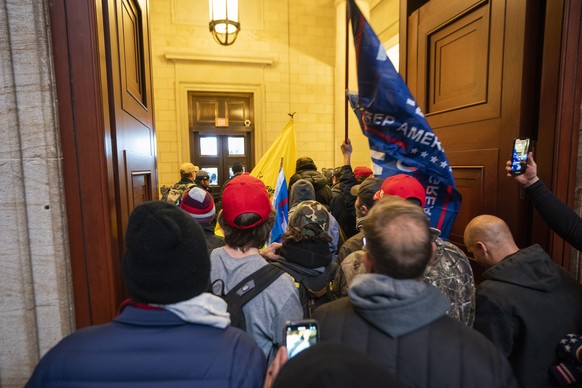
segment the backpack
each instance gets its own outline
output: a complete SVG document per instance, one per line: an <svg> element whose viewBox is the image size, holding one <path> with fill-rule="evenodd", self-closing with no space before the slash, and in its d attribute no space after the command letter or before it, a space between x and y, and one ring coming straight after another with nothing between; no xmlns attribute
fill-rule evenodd
<svg viewBox="0 0 582 388"><path fill-rule="evenodd" d="M168 202L175 205L179 205L182 197L183 193L191 188L196 185L193 183L187 183L189 184L184 183L180 184L178 183L171 186L165 186L165 185L161 187L161 191L162 195L161 200Z"/></svg>
<svg viewBox="0 0 582 388"><path fill-rule="evenodd" d="M338 264L332 261L325 269L323 273L299 265L285 260L272 260L271 265L283 270L293 277L296 286L299 290L299 294L304 313L304 318L311 318L314 310L318 307L324 304L332 301L336 299L333 289L334 288L333 281L334 275L338 268Z"/></svg>
<svg viewBox="0 0 582 388"><path fill-rule="evenodd" d="M230 315L231 325L246 331L246 326L245 317L242 308L245 304L251 300L285 272L271 265L265 265L250 275L246 277L230 290L228 293L224 294L224 281L220 279L215 280L211 286L214 291L214 284L222 283L220 294L215 294L227 302L227 310Z"/></svg>

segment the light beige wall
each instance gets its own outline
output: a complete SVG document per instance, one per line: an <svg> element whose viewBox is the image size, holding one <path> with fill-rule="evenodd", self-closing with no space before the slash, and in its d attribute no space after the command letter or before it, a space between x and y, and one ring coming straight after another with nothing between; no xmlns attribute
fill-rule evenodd
<svg viewBox="0 0 582 388"><path fill-rule="evenodd" d="M370 23L373 27L381 42L386 42L390 40L394 37L399 34L399 12L400 0L374 0L372 3L372 8L370 12Z"/></svg>
<svg viewBox="0 0 582 388"><path fill-rule="evenodd" d="M257 161L278 136L288 120L288 113L295 112L295 124L299 155L312 156L319 168L341 165L340 145L344 138L344 93L345 1L321 0L240 0L241 31L234 45L224 47L215 43L208 29L208 1L158 0L151 3L151 15L155 110L158 152L159 186L174 183L178 178L178 166L189 159L190 150L189 146L187 93L192 90L250 92L255 95L256 131L255 156ZM349 111L349 129L355 150L352 160L352 165L370 165L369 148L353 114ZM357 89L353 75L349 87ZM367 1L362 1L363 8L368 9ZM355 64L350 70L355 72Z"/></svg>
<svg viewBox="0 0 582 388"><path fill-rule="evenodd" d="M26 382L39 358L43 354L73 329L73 313L66 228L60 146L58 139L56 103L48 31L48 16L45 2L30 0L12 1L0 0L0 136L0 197L2 201L0 208L0 342L0 387L21 387Z"/></svg>

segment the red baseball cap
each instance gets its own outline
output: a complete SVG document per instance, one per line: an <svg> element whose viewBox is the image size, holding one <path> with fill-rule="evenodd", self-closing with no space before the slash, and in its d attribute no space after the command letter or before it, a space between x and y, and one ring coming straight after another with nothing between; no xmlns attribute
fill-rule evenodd
<svg viewBox="0 0 582 388"><path fill-rule="evenodd" d="M264 184L259 178L244 174L236 177L229 181L225 187L222 196L222 216L226 223L230 226L237 229L250 229L264 223L268 218L272 208L268 193ZM237 216L246 213L254 213L260 216L260 220L250 225L244 226L238 225L234 222Z"/></svg>
<svg viewBox="0 0 582 388"><path fill-rule="evenodd" d="M363 181L366 178L370 176L373 172L371 168L364 166L358 166L353 170L354 175L359 181Z"/></svg>
<svg viewBox="0 0 582 388"><path fill-rule="evenodd" d="M377 200L384 195L389 195L398 196L406 200L411 198L419 200L423 209L426 202L426 194L425 189L419 181L410 175L402 174L398 174L387 178L383 182L379 191L374 196L374 200Z"/></svg>

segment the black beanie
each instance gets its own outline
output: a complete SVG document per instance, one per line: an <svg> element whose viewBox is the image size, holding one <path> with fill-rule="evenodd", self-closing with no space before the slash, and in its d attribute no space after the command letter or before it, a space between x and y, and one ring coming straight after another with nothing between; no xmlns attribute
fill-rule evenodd
<svg viewBox="0 0 582 388"><path fill-rule="evenodd" d="M210 279L210 262L203 230L196 221L175 205L162 201L150 201L136 207L129 218L126 235L126 251L123 258L123 276L129 294L135 301L157 304L172 304L190 299L204 292L208 288Z"/></svg>

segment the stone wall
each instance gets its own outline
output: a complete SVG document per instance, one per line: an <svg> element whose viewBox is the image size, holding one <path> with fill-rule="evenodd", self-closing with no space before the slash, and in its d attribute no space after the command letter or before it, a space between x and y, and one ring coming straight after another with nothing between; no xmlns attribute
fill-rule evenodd
<svg viewBox="0 0 582 388"><path fill-rule="evenodd" d="M0 138L0 196L2 203L0 211L0 308L2 312L0 320L0 387L21 387L26 381L41 355L73 329L72 295L70 288L63 187L57 125L56 107L46 4L42 1L27 0L15 1L0 0Z"/></svg>

